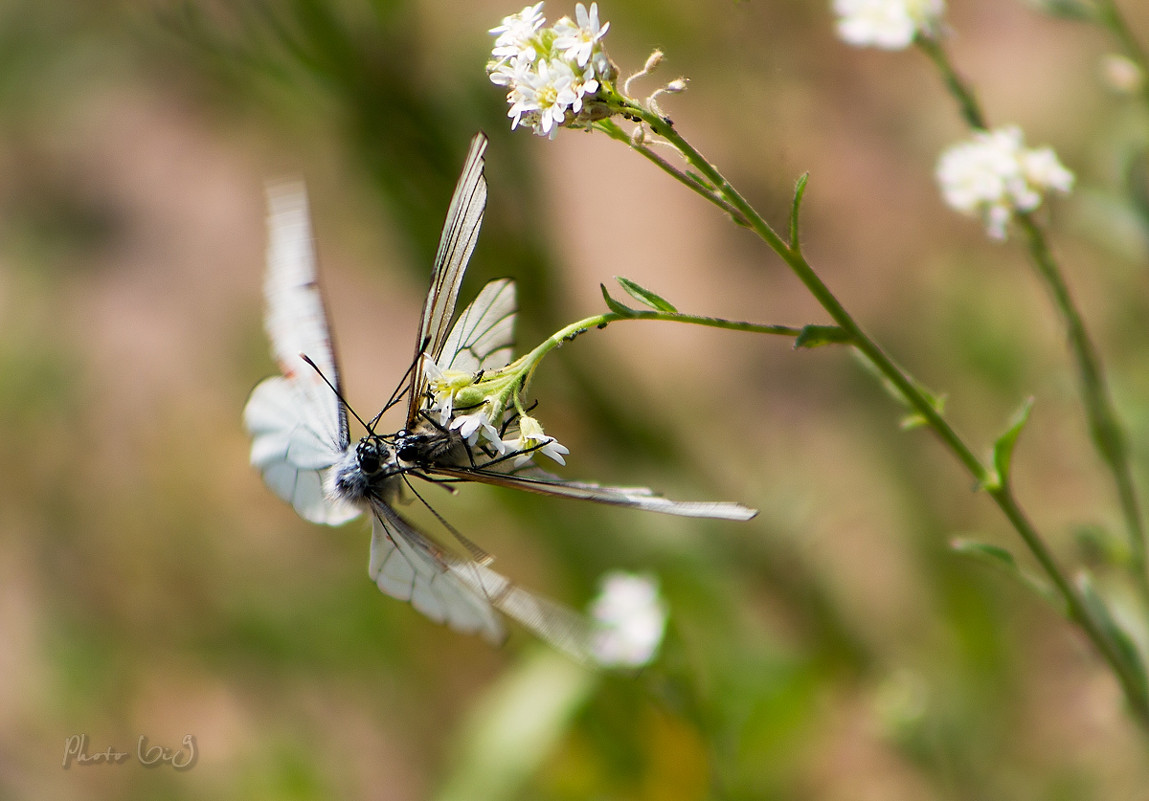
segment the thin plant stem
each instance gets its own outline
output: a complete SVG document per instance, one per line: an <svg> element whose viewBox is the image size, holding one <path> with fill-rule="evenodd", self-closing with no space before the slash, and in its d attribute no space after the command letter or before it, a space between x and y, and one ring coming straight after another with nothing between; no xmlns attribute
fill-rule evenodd
<svg viewBox="0 0 1149 801"><path fill-rule="evenodd" d="M1121 685L1136 720L1149 732L1149 700L1136 666L1126 659L1118 646L1091 612L1082 595L1065 574L1041 536L1020 507L1005 476L998 476L984 464L944 418L932 400L857 323L795 246L789 246L715 167L679 134L670 121L624 98L619 98L627 113L640 119L681 153L688 163L710 186L698 185L694 190L723 210L732 207L757 235L785 262L844 333L847 339L893 386L980 486L984 487L996 505L1017 532L1065 602L1069 617L1076 622L1111 668ZM674 174L677 170L662 160L663 169ZM610 134L611 126L600 126Z"/></svg>
<svg viewBox="0 0 1149 801"><path fill-rule="evenodd" d="M1124 516L1129 529L1130 561L1143 592L1149 597L1149 576L1146 572L1146 557L1143 524L1129 457L1127 441L1110 397L1100 358L1047 243L1044 233L1029 214L1020 214L1016 221L1025 235L1034 264L1051 292L1066 329L1070 345L1075 355L1092 437L1098 451L1114 475Z"/></svg>
<svg viewBox="0 0 1149 801"><path fill-rule="evenodd" d="M628 313L609 312L585 318L569 325L553 334L529 352L516 360L516 364L526 364L531 372L547 353L591 329L601 329L612 323L633 320L661 321L683 323L728 330L796 338L802 334L804 329L800 327L754 323L673 312L664 312L652 310L632 310Z"/></svg>
<svg viewBox="0 0 1149 801"><path fill-rule="evenodd" d="M1017 213L1016 220L1026 238L1031 260L1039 276L1046 285L1064 325L1080 383L1084 408L1093 443L1113 478L1126 531L1131 572L1144 601L1149 607L1149 563L1147 559L1145 530L1131 464L1126 436L1111 398L1101 359L1069 290L1066 280L1048 245L1044 232L1030 213ZM919 47L937 67L947 88L957 101L963 116L974 130L988 130L985 116L971 91L953 68L946 52L935 38L922 36L917 41ZM1144 67L1144 54L1130 35L1117 9L1110 1L1099 7L1099 12L1131 52L1141 58Z"/></svg>
<svg viewBox="0 0 1149 801"><path fill-rule="evenodd" d="M986 119L972 91L954 69L945 51L934 37L920 36L915 39L915 43L939 70L948 90L958 103L963 118L970 127L976 130L988 130Z"/></svg>

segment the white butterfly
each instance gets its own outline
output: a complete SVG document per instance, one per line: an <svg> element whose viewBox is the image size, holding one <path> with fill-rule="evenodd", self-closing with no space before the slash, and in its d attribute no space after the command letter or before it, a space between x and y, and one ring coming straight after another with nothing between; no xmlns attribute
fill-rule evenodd
<svg viewBox="0 0 1149 801"><path fill-rule="evenodd" d="M353 443L330 332L318 283L306 198L301 184L270 186L268 269L265 284L267 331L283 375L264 380L254 390L244 411L244 424L253 438L250 461L261 470L266 484L309 521L337 526L368 510L373 524L369 574L383 592L411 604L429 618L498 643L506 634L496 609L583 662L592 659L592 632L580 615L519 588L489 567L493 558L452 530L469 554L457 556L406 521L394 508L411 477L436 481L478 481L530 491L678 515L745 520L757 512L734 503L675 502L653 494L651 490L566 481L535 468L514 471L511 459L468 446L463 437L432 416L424 356L441 368L476 374L506 366L511 358L515 297L513 281L504 278L488 283L451 326L459 288L483 218L487 193L483 172L486 137L475 135L449 208L423 310L409 385L405 429L385 437L374 431L379 415L367 424L367 434Z"/></svg>

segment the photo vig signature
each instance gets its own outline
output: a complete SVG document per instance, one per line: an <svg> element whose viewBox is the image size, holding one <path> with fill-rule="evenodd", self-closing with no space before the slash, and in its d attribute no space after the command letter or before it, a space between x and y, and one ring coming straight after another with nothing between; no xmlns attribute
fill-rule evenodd
<svg viewBox="0 0 1149 801"><path fill-rule="evenodd" d="M147 735L140 735L136 743L135 758L144 767L157 767L165 764L178 771L190 769L196 762L198 755L196 739L193 735L188 734L183 737L179 748L172 748L157 744L149 744ZM102 751L88 752L88 734L75 734L67 737L65 741L62 768L67 769L73 764L80 766L103 765L119 765L130 759L134 755L125 751L120 751L110 745Z"/></svg>

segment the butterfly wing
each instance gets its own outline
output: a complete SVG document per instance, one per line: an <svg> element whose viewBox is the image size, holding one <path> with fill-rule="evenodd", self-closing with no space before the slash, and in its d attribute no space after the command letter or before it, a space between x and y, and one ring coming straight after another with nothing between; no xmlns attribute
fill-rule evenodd
<svg viewBox="0 0 1149 801"><path fill-rule="evenodd" d="M483 157L487 144L486 136L479 132L472 140L464 166L451 201L435 258L430 287L423 307L416 347L415 367L409 400L407 428L414 427L425 387L420 355L425 354L437 360L444 347L462 280L482 223L487 196Z"/></svg>
<svg viewBox="0 0 1149 801"><path fill-rule="evenodd" d="M472 373L504 367L510 362L512 354L516 300L514 280L504 278L494 280L486 284L475 299L459 316L443 344L437 363L440 368Z"/></svg>
<svg viewBox="0 0 1149 801"><path fill-rule="evenodd" d="M323 475L350 443L346 411L335 393L323 380L316 368L338 389L341 384L323 301L318 284L306 195L301 182L270 185L267 189L269 238L265 284L265 324L282 376L267 379L255 388L244 410L244 425L252 436L251 463L260 469L267 485L308 521L337 525L359 514L354 505L329 500L323 486ZM302 360L305 354L316 367Z"/></svg>
<svg viewBox="0 0 1149 801"><path fill-rule="evenodd" d="M492 467L460 467L437 464L426 466L423 471L434 476L497 485L541 494L633 508L678 516L746 521L756 516L757 510L732 502L687 502L671 500L657 494L648 488L615 486L565 480L535 468L516 473L504 472L498 468L512 463L505 458Z"/></svg>
<svg viewBox="0 0 1149 801"><path fill-rule="evenodd" d="M496 610L519 622L535 634L580 661L591 661L591 630L585 619L569 609L534 595L516 586L503 576L480 562L461 558L447 551L411 525L388 505L376 500L372 505L374 515L369 574L383 593L408 602L422 614L457 631L480 634L490 642L498 644L505 638L505 631Z"/></svg>

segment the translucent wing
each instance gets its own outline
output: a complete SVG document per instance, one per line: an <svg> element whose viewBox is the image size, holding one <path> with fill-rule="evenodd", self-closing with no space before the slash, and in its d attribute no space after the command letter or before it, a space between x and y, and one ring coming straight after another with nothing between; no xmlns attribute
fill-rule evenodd
<svg viewBox="0 0 1149 801"><path fill-rule="evenodd" d="M496 469L436 465L424 467L426 473L437 476L492 484L541 494L627 507L679 516L733 520L747 520L756 516L757 510L732 502L686 502L670 500L655 493L649 488L612 486L586 482L567 481L538 469L516 474L502 472ZM509 460L498 463L509 465Z"/></svg>
<svg viewBox="0 0 1149 801"><path fill-rule="evenodd" d="M511 361L516 308L515 285L512 279L497 279L486 284L475 299L459 316L444 343L436 364L443 369L452 369L464 372L476 372L482 369L496 369L506 366Z"/></svg>
<svg viewBox="0 0 1149 801"><path fill-rule="evenodd" d="M532 632L580 661L591 662L591 630L584 618L566 608L525 591L485 565L453 555L417 530L386 504L377 501L372 504L374 516L369 573L381 591L400 600L408 601L419 611L431 619L464 633L478 633L496 645L504 639L505 631L495 609L519 622Z"/></svg>
<svg viewBox="0 0 1149 801"><path fill-rule="evenodd" d="M339 524L359 513L352 505L330 501L323 489L323 471L332 465L350 442L345 408L317 372L300 357L306 354L334 386L339 387L339 376L322 297L316 280L316 267L304 186L296 182L268 186L269 238L265 284L265 326L283 376L266 379L253 392L244 411L245 426L253 438L250 461L260 469L268 486L295 507L300 515L313 522Z"/></svg>
<svg viewBox="0 0 1149 801"><path fill-rule="evenodd" d="M423 352L437 360L443 348L465 270L474 248L482 221L487 197L483 157L487 144L486 136L479 132L472 140L464 166L451 201L435 258L430 287L423 307L420 327L416 343L416 366L409 398L408 427L412 427L418 414L419 400L423 395L424 381L418 357Z"/></svg>

